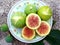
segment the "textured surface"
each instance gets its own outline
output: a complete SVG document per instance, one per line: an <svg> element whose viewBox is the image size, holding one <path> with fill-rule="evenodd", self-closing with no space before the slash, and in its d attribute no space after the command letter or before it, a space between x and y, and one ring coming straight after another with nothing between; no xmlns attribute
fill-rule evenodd
<svg viewBox="0 0 60 45"><path fill-rule="evenodd" d="M20 0L0 0L0 25L7 22L7 15L10 9L15 3L19 1ZM60 29L60 0L41 0L44 1L44 2L49 4L53 11L53 18L56 22L54 26L52 27L55 29ZM20 45L18 44L23 45L31 45L29 44L24 43L17 41L15 38L12 44L9 44L4 41L4 37L7 35L7 31L6 33L0 31L0 44L3 45L3 40L4 42L4 44L7 45ZM45 42L47 41L44 41L46 45L49 45Z"/></svg>

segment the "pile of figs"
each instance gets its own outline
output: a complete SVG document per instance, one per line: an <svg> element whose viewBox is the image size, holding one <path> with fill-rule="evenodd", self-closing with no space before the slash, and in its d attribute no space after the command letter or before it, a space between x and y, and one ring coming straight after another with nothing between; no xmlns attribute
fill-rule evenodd
<svg viewBox="0 0 60 45"><path fill-rule="evenodd" d="M40 36L46 36L50 33L51 27L49 23L46 21L50 19L52 15L52 11L50 7L48 6L42 6L38 8L34 5L33 4L29 4L27 5L26 6L24 12L14 12L11 17L11 21L12 25L16 27L17 28L22 28L22 34L21 34L24 39L28 40L32 40L36 35L37 34Z"/></svg>

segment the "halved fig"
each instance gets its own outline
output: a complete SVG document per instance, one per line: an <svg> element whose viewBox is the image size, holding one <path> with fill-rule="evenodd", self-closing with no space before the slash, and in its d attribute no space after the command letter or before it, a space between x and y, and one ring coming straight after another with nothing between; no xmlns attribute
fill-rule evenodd
<svg viewBox="0 0 60 45"><path fill-rule="evenodd" d="M40 27L36 30L37 34L41 36L45 36L48 35L51 29L51 26L49 25L50 24L45 21L42 21Z"/></svg>
<svg viewBox="0 0 60 45"><path fill-rule="evenodd" d="M32 40L35 36L35 31L31 29L29 29L26 25L22 30L22 37L27 40Z"/></svg>
<svg viewBox="0 0 60 45"><path fill-rule="evenodd" d="M36 29L40 26L41 22L41 21L40 17L36 14L34 13L29 14L26 18L26 24L28 28L32 29Z"/></svg>

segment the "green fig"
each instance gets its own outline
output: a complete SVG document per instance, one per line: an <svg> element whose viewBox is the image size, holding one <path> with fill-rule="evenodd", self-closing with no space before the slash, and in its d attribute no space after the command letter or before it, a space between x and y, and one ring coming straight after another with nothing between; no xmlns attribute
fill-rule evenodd
<svg viewBox="0 0 60 45"><path fill-rule="evenodd" d="M9 36L5 37L6 42L11 43L13 41L13 37L11 35L7 35Z"/></svg>
<svg viewBox="0 0 60 45"><path fill-rule="evenodd" d="M26 14L22 12L14 12L11 17L11 21L12 25L18 28L23 28L25 26Z"/></svg>
<svg viewBox="0 0 60 45"><path fill-rule="evenodd" d="M25 13L28 14L32 13L36 13L37 10L35 5L28 4L25 8Z"/></svg>
<svg viewBox="0 0 60 45"><path fill-rule="evenodd" d="M7 24L2 24L1 27L1 31L4 32L8 31L8 27Z"/></svg>

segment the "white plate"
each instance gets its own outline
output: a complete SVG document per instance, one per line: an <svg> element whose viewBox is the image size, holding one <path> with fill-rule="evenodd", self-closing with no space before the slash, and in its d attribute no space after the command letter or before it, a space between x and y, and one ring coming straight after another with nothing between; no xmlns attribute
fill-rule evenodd
<svg viewBox="0 0 60 45"><path fill-rule="evenodd" d="M37 8L42 6L47 5L43 2L38 0L25 0L23 1L24 0L17 2L11 9L8 14L7 18L7 22L9 29L9 30L14 37L18 40L22 42L28 43L32 43L40 41L46 37L47 36L43 37L37 36L32 40L29 41L24 39L24 38L21 37L21 28L19 29L15 28L12 24L11 26L11 20L10 20L13 12L18 12L16 11L24 12L24 11L26 4L35 4ZM52 27L52 21L53 23L52 16L48 21L48 22Z"/></svg>

